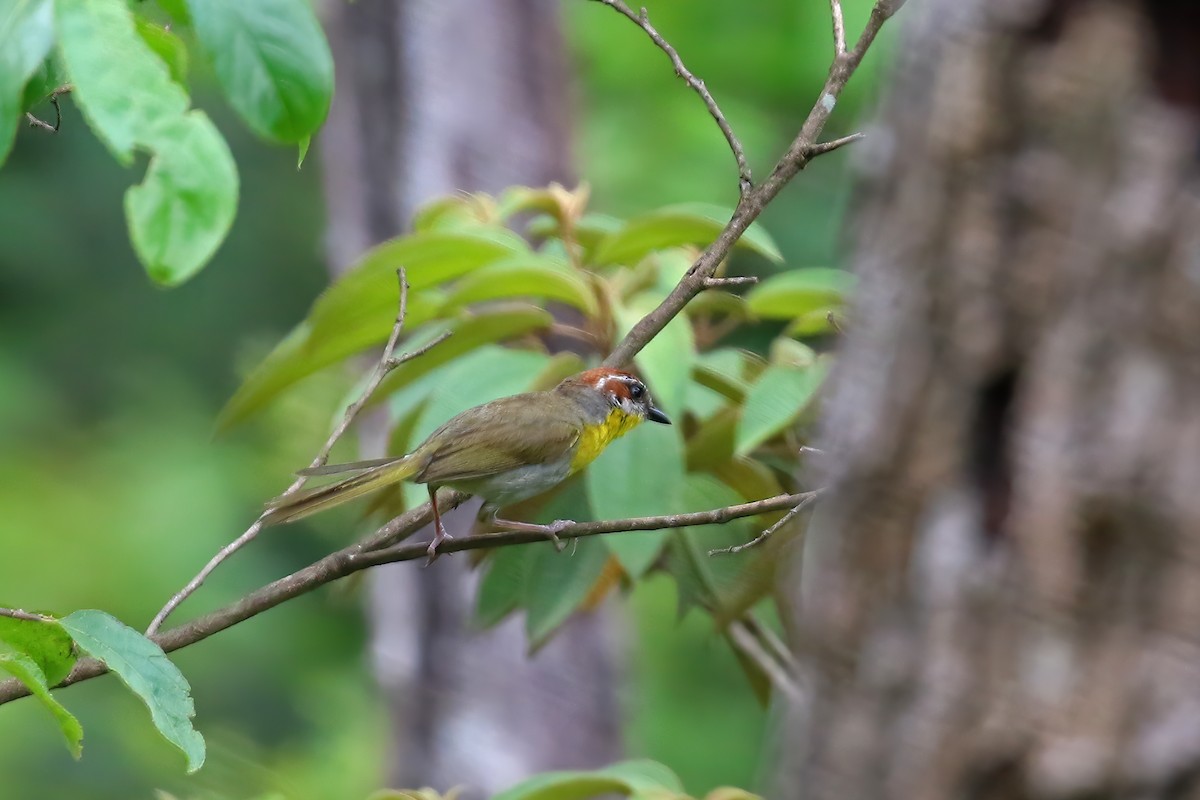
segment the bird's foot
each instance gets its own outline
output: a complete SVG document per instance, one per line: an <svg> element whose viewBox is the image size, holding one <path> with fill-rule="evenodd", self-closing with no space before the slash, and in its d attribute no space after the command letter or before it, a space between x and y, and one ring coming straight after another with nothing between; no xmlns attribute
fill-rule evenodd
<svg viewBox="0 0 1200 800"><path fill-rule="evenodd" d="M434 537L430 542L427 548L427 560L424 566L428 567L437 559L440 554L437 550L444 540L453 538L443 527L436 528Z"/></svg>
<svg viewBox="0 0 1200 800"><path fill-rule="evenodd" d="M520 522L496 518L491 521L497 527L508 530L541 534L554 543L556 551L561 552L565 546L558 536L565 529L575 524L572 520L557 520L547 525L541 524Z"/></svg>

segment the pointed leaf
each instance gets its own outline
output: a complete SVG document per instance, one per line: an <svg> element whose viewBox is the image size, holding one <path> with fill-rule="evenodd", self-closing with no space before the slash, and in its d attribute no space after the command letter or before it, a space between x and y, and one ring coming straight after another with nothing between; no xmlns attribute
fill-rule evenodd
<svg viewBox="0 0 1200 800"><path fill-rule="evenodd" d="M6 671L18 679L50 712L58 722L72 756L77 759L81 756L83 731L79 721L59 703L50 693L47 678L38 664L33 658L0 640L0 671Z"/></svg>
<svg viewBox="0 0 1200 800"><path fill-rule="evenodd" d="M538 648L582 605L601 576L610 553L595 536L568 545L561 553L556 551L551 543L532 545L524 547L537 551L529 563L523 604L526 609L526 628L532 650Z"/></svg>
<svg viewBox="0 0 1200 800"><path fill-rule="evenodd" d="M694 606L720 613L727 606L738 585L739 574L753 554L749 551L717 558L708 556L709 550L741 544L753 538L750 525L744 520L736 520L726 523L673 530L667 557L667 568L677 582L679 594L679 610L681 616ZM742 498L734 491L711 476L699 474L688 474L684 490L684 507L689 511L703 511L742 502Z"/></svg>
<svg viewBox="0 0 1200 800"><path fill-rule="evenodd" d="M751 311L759 317L781 319L794 319L819 309L839 306L847 299L856 284L852 274L842 270L829 268L806 268L779 273L758 284L747 293L746 300Z"/></svg>
<svg viewBox="0 0 1200 800"><path fill-rule="evenodd" d="M519 607L525 594L528 571L530 562L540 557L540 549L533 547L503 547L495 550L485 561L483 578L480 582L472 617L473 624L484 629L495 625Z"/></svg>
<svg viewBox="0 0 1200 800"><path fill-rule="evenodd" d="M127 190L124 204L134 248L151 278L162 285L175 286L190 278L204 266L225 238L236 212L238 177L227 144L206 115L200 111L192 111L184 116L159 122L155 154L143 182Z"/></svg>
<svg viewBox="0 0 1200 800"><path fill-rule="evenodd" d="M772 365L767 367L746 398L736 435L736 452L740 455L746 454L784 429L796 419L816 394L823 381L826 370L824 361L805 369L800 369L786 365Z"/></svg>
<svg viewBox="0 0 1200 800"><path fill-rule="evenodd" d="M535 297L563 302L578 308L591 318L599 313L594 293L585 281L571 271L565 261L531 253L498 261L458 281L447 297L445 309L455 309L476 302L504 299Z"/></svg>
<svg viewBox="0 0 1200 800"><path fill-rule="evenodd" d="M221 88L232 106L254 132L265 138L284 143L299 143L318 129L328 113L333 90L333 60L327 43L309 0L188 0L187 6L197 38L212 64Z"/></svg>
<svg viewBox="0 0 1200 800"><path fill-rule="evenodd" d="M715 240L731 217L733 210L702 203L686 203L656 210L630 220L620 229L601 240L597 247L592 261L597 264L622 264L632 266L652 251L689 244L703 247ZM756 222L739 240L737 244L774 261L782 261L782 255L769 235Z"/></svg>
<svg viewBox="0 0 1200 800"><path fill-rule="evenodd" d="M43 674L49 686L55 686L67 676L76 660L71 637L56 624L0 617L0 642L4 642L33 659Z"/></svg>
<svg viewBox="0 0 1200 800"><path fill-rule="evenodd" d="M51 0L9 0L0 11L0 164L4 163L11 148L23 110L23 90L27 81L35 74L52 45L54 36L53 7Z"/></svg>
<svg viewBox="0 0 1200 800"><path fill-rule="evenodd" d="M60 620L60 624L72 637L80 649L101 661L147 705L154 723L160 732L186 755L188 773L198 770L205 760L205 745L203 737L192 726L194 707L187 681L158 645L104 612L93 610L76 611Z"/></svg>
<svg viewBox="0 0 1200 800"><path fill-rule="evenodd" d="M681 510L684 475L683 451L678 425L668 426L644 423L630 433L612 443L586 471L585 480L590 506L597 519L615 519L676 513ZM667 531L659 530L604 536L604 542L632 578L640 577L656 559L667 538Z"/></svg>
<svg viewBox="0 0 1200 800"><path fill-rule="evenodd" d="M188 54L186 45L182 39L163 26L139 16L135 18L136 32L146 44L166 65L171 79L178 84L185 86L188 70Z"/></svg>

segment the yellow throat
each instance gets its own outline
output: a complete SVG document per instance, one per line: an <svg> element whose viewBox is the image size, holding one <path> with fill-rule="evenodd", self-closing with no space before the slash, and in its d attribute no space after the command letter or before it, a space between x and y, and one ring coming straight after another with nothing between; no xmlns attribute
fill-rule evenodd
<svg viewBox="0 0 1200 800"><path fill-rule="evenodd" d="M629 432L641 422L641 417L634 414L628 414L619 408L614 408L602 422L585 426L582 433L571 462L570 473L574 474L588 465L614 440Z"/></svg>

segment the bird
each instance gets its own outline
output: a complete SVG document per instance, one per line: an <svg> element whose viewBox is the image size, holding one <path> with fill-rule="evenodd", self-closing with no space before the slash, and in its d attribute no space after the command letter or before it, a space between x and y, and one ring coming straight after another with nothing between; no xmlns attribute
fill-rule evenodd
<svg viewBox="0 0 1200 800"><path fill-rule="evenodd" d="M336 483L297 493L282 495L269 502L261 520L266 525L291 522L403 481L426 485L433 512L436 532L427 549L430 564L437 556L438 547L450 536L442 523L436 492L443 485L485 499L479 517L496 528L541 533L558 544L557 534L571 521L560 520L544 525L497 518L499 508L542 494L590 464L610 443L634 429L644 420L670 425L669 417L655 405L645 384L630 372L598 366L567 378L551 389L507 396L470 408L449 419L407 455L319 467L300 471L300 475L352 474Z"/></svg>

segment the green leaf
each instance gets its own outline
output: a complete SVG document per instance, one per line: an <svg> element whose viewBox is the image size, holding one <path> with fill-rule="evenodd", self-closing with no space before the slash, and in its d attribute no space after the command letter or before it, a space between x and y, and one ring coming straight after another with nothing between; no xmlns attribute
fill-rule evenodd
<svg viewBox="0 0 1200 800"><path fill-rule="evenodd" d="M844 302L855 286L854 275L842 270L829 268L807 268L784 272L774 275L752 288L745 297L751 312L762 318L791 319L801 317L814 311L838 306Z"/></svg>
<svg viewBox="0 0 1200 800"><path fill-rule="evenodd" d="M307 155L311 142L311 136L304 136L298 143L297 166L297 170L300 170Z"/></svg>
<svg viewBox="0 0 1200 800"><path fill-rule="evenodd" d="M680 510L684 471L683 449L678 427L644 423L613 443L586 469L585 480L590 506L597 519L615 519L676 513ZM603 536L605 543L631 577L640 577L656 559L667 537L667 530L658 530Z"/></svg>
<svg viewBox="0 0 1200 800"><path fill-rule="evenodd" d="M460 280L449 293L446 302L446 310L456 309L475 302L526 297L535 297L561 301L581 310L589 317L595 317L599 311L593 291L585 281L571 271L565 261L531 253L518 255L498 261Z"/></svg>
<svg viewBox="0 0 1200 800"><path fill-rule="evenodd" d="M53 44L54 31L53 8L51 0L8 0L0 11L0 164L4 163L11 149L18 125L22 119L23 103L23 90L26 83L38 69Z"/></svg>
<svg viewBox="0 0 1200 800"><path fill-rule="evenodd" d="M76 660L71 637L56 624L0 617L0 642L4 642L33 659L43 674L49 686L55 686L68 675Z"/></svg>
<svg viewBox="0 0 1200 800"><path fill-rule="evenodd" d="M410 286L406 327L410 332L434 317L444 300L432 287L528 249L526 242L507 231L482 230L471 232L427 232L389 240L368 251L363 257L317 299L305 320L284 339L250 375L218 415L217 430L225 430L264 407L280 393L309 375L387 339L395 320L398 303L397 268L404 266Z"/></svg>
<svg viewBox="0 0 1200 800"><path fill-rule="evenodd" d="M166 65L172 80L181 85L185 85L188 71L188 54L186 46L182 39L163 26L139 16L135 18L136 32L146 44Z"/></svg>
<svg viewBox="0 0 1200 800"><path fill-rule="evenodd" d="M75 759L81 756L83 731L77 719L51 695L47 678L37 661L29 655L11 646L4 641L0 641L0 670L7 671L19 680L33 695L37 697L56 719L67 743L68 748ZM58 627L48 623L45 627Z"/></svg>
<svg viewBox="0 0 1200 800"><path fill-rule="evenodd" d="M130 164L136 150L149 150L153 156L144 182L125 193L125 209L135 250L153 279L167 285L176 285L194 274L211 256L227 234L237 206L237 171L226 143L202 111L187 112L189 97L179 85L173 82L164 64L138 35L130 10L122 0L55 0L61 57L74 86L73 96L94 131L121 163Z"/></svg>
<svg viewBox="0 0 1200 800"><path fill-rule="evenodd" d="M565 771L545 773L534 777L494 796L491 800L586 800L615 792L622 795L648 800L655 798L666 800L682 796L684 791L681 781L669 768L656 762L645 760L629 760L596 771Z"/></svg>
<svg viewBox="0 0 1200 800"><path fill-rule="evenodd" d="M205 758L205 744L202 735L193 728L194 707L187 681L158 645L104 612L93 610L76 611L61 619L60 624L72 637L80 649L103 662L132 691L142 699L149 709L155 725L165 738L180 749L187 759L187 772L194 772L202 766Z"/></svg>
<svg viewBox="0 0 1200 800"><path fill-rule="evenodd" d="M785 335L797 338L809 337L823 335L835 330L830 320L831 316L837 319L842 309L842 305L828 305L812 309L799 315L785 331Z"/></svg>
<svg viewBox="0 0 1200 800"><path fill-rule="evenodd" d="M49 98L55 90L68 83L68 77L57 53L52 53L44 59L26 83L22 96L21 105L22 111L31 111Z"/></svg>
<svg viewBox="0 0 1200 800"><path fill-rule="evenodd" d="M688 244L705 247L716 239L732 215L732 210L705 203L685 203L664 208L633 218L617 231L604 237L597 246L592 261L597 264L635 264L650 252ZM738 245L774 261L782 262L782 256L772 239L759 225L753 224L738 241Z"/></svg>
<svg viewBox="0 0 1200 800"><path fill-rule="evenodd" d="M83 112L93 130L122 164L130 164L137 146L156 147L163 139L158 126L182 117L188 108L189 99L185 91L172 81L166 67L137 34L132 13L123 0L55 0L61 55L74 87L72 96Z"/></svg>
<svg viewBox="0 0 1200 800"><path fill-rule="evenodd" d="M676 315L635 357L635 362L655 401L673 420L680 422L687 403L687 394L692 370L697 354L691 325L685 315ZM625 335L647 314L654 310L666 294L648 290L638 295L627 304L614 306L614 314L621 335Z"/></svg>
<svg viewBox="0 0 1200 800"><path fill-rule="evenodd" d="M526 577L531 560L540 556L539 547L503 547L491 552L485 563L485 573L480 583L473 614L473 624L484 629L495 625L519 607L525 592Z"/></svg>
<svg viewBox="0 0 1200 800"><path fill-rule="evenodd" d="M825 377L826 367L824 362L819 362L803 370L792 366L775 364L768 366L748 394L737 429L736 440L736 452L740 455L746 454L784 429L796 419L815 395Z"/></svg>
<svg viewBox="0 0 1200 800"><path fill-rule="evenodd" d="M719 612L725 608L738 584L739 576L751 552L713 557L708 556L709 550L741 544L754 537L746 520L735 520L727 523L673 530L667 553L667 568L677 582L679 594L679 610L681 617L689 608L698 607ZM683 493L684 508L690 511L704 511L743 502L738 493L712 476L700 474L688 474Z"/></svg>
<svg viewBox="0 0 1200 800"><path fill-rule="evenodd" d="M599 579L609 558L609 551L596 536L569 543L562 552L557 552L551 543L528 545L524 549L535 550L528 567L523 604L526 609L526 628L532 650L536 649L545 643L549 638L587 598ZM555 497L556 504L561 497Z"/></svg>
<svg viewBox="0 0 1200 800"><path fill-rule="evenodd" d="M420 357L407 362L392 371L384 380L368 405L375 405L390 393L443 364L453 360L486 344L499 342L549 327L553 322L553 316L542 308L518 307L513 309L492 311L458 321L449 326L452 334L447 340Z"/></svg>
<svg viewBox="0 0 1200 800"><path fill-rule="evenodd" d="M206 115L200 111L193 111L184 116L159 124L160 140L144 181L128 190L125 196L125 209L135 250L153 280L165 286L175 286L190 278L204 266L225 238L236 214L238 177L227 144Z"/></svg>
<svg viewBox="0 0 1200 800"><path fill-rule="evenodd" d="M319 129L328 112L333 90L333 62L328 44L308 0L187 0L187 6L198 40L213 65L219 84L230 103L255 134L281 143L299 143Z"/></svg>

